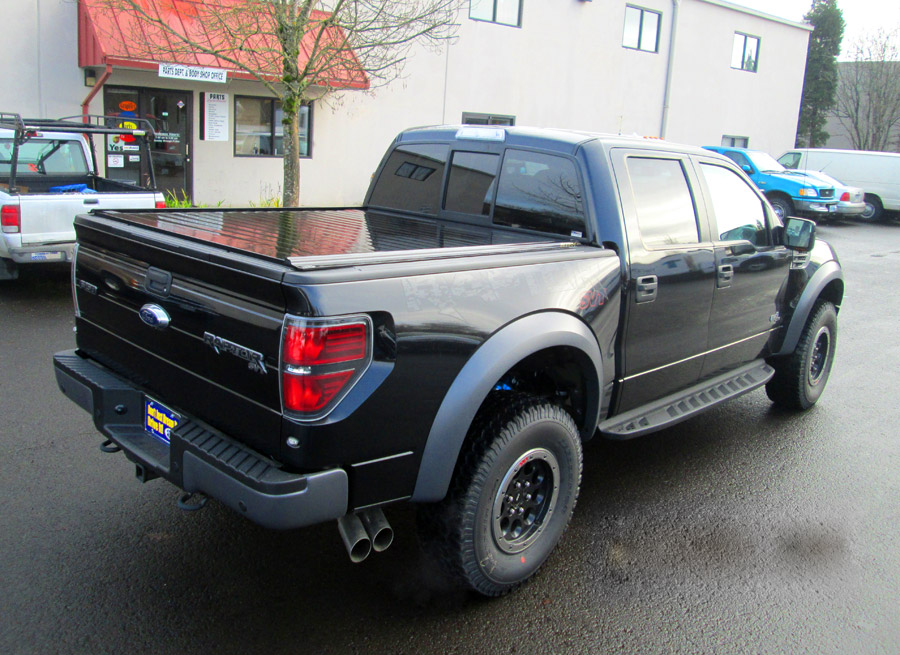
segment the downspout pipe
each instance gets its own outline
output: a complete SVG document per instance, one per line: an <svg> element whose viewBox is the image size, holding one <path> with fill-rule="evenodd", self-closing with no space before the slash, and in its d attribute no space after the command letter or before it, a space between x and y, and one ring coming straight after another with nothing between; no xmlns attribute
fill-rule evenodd
<svg viewBox="0 0 900 655"><path fill-rule="evenodd" d="M679 10L681 4L681 0L672 0L672 10L671 32L668 55L662 115L660 129L660 138L665 139L667 135L667 128L671 94L673 79L676 39Z"/></svg>
<svg viewBox="0 0 900 655"><path fill-rule="evenodd" d="M89 107L90 103L99 92L112 73L112 67L110 64L106 64L105 70L99 78L87 96L81 104L83 120L84 123L89 123L88 115L90 114Z"/></svg>

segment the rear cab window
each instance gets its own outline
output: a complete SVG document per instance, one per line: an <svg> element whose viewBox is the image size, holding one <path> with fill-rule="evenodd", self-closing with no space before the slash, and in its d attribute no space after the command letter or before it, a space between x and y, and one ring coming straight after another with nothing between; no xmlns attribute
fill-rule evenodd
<svg viewBox="0 0 900 655"><path fill-rule="evenodd" d="M82 144L79 140L65 139L43 139L31 138L19 147L17 165L17 175L39 175L43 176L62 175L85 175L90 172ZM0 138L0 174L9 175L11 171L11 163L13 152L13 140L9 138Z"/></svg>
<svg viewBox="0 0 900 655"><path fill-rule="evenodd" d="M443 144L410 144L398 146L390 155L383 168L369 200L370 205L437 216L439 209L440 194L450 147Z"/></svg>
<svg viewBox="0 0 900 655"><path fill-rule="evenodd" d="M368 204L374 207L418 213L482 225L518 228L571 238L586 238L588 234L584 194L578 168L573 160L560 155L511 147L495 148L494 152L479 152L464 143L458 143L453 151L448 144L401 144L389 155L371 192Z"/></svg>

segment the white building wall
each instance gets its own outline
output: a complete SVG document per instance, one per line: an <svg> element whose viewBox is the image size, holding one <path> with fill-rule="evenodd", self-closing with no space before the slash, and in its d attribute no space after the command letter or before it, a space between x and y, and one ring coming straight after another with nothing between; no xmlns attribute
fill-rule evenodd
<svg viewBox="0 0 900 655"><path fill-rule="evenodd" d="M651 136L660 136L674 0L642 0L634 5L661 12L659 47L655 54L621 47L626 3L622 0L524 0L522 28L469 20L464 7L457 39L435 51L420 49L408 60L402 79L383 89L341 92L315 104L312 119L312 158L301 160L301 200L307 206L358 205L382 154L396 134L407 127L460 122L463 112L515 115L516 124ZM698 145L718 144L724 134L750 137L750 146L776 153L793 146L809 31L801 26L737 8L722 0L680 0L674 70L666 139ZM20 0L12 4L13 19L24 28L8 35L7 51L24 53L8 71L0 92L0 110L47 117L76 114L89 91L77 66L77 12L72 0ZM259 83L230 79L226 84L192 83L160 78L153 72L116 69L107 84L193 90L194 123L192 152L194 202L240 206L281 194L282 166L281 159L233 157L234 142L200 141L199 94L209 91L229 94L232 133L234 95L269 95ZM734 31L748 32L761 38L758 73L730 69ZM102 92L91 103L91 113L102 113Z"/></svg>
<svg viewBox="0 0 900 655"><path fill-rule="evenodd" d="M722 135L749 136L749 148L779 153L794 145L803 81L809 32L794 24L739 11L726 3L688 1L682 3L676 40L675 69L668 136L670 140L702 145L719 145ZM757 73L730 68L735 31L760 37Z"/></svg>

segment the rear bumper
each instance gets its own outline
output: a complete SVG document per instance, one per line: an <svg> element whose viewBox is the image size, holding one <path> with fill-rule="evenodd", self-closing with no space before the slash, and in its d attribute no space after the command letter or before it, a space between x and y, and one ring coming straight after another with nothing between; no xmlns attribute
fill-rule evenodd
<svg viewBox="0 0 900 655"><path fill-rule="evenodd" d="M306 526L338 518L346 513L348 501L348 478L344 469L333 469L311 474L300 474L283 471L276 464L238 442L185 415L174 431L169 446L144 430L144 392L97 363L69 350L54 355L55 374L60 390L74 402L91 414L98 430L122 449L128 459L137 465L143 479L160 476L188 492L201 492L222 502L251 520L267 528L286 529Z"/></svg>
<svg viewBox="0 0 900 655"><path fill-rule="evenodd" d="M31 244L21 245L19 235L3 235L15 238L5 238L5 248L0 248L0 250L5 250L7 257L18 264L24 264L54 262L68 262L72 260L75 242L68 242L48 244Z"/></svg>
<svg viewBox="0 0 900 655"><path fill-rule="evenodd" d="M857 215L862 214L865 210L866 206L865 202L854 203L852 202L839 202L838 204L837 213L845 215Z"/></svg>

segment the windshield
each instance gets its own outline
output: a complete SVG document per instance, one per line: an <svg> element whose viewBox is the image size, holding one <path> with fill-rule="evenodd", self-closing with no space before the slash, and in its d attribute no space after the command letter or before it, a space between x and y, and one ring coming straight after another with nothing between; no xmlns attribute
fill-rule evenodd
<svg viewBox="0 0 900 655"><path fill-rule="evenodd" d="M87 175L89 170L82 145L78 140L50 139L30 139L19 147L17 170L17 176L38 175ZM13 152L13 139L5 138L0 140L0 175L9 175L11 171L11 163Z"/></svg>
<svg viewBox="0 0 900 655"><path fill-rule="evenodd" d="M772 171L777 172L781 172L786 170L780 163L771 156L764 152L756 151L746 151L746 155L758 170L767 172Z"/></svg>

